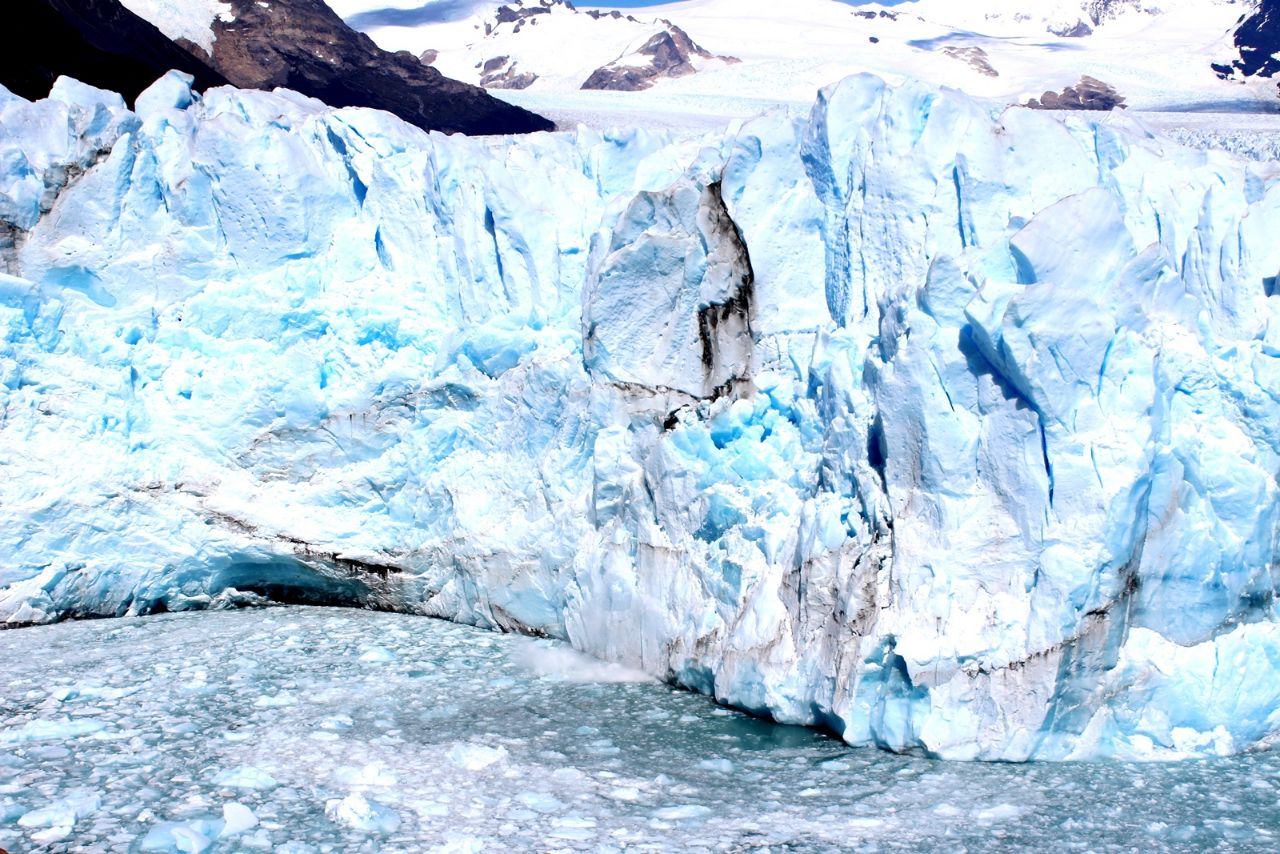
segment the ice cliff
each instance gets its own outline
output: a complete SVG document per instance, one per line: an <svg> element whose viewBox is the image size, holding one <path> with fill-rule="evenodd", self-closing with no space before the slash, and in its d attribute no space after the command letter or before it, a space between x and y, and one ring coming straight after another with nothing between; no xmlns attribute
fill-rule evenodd
<svg viewBox="0 0 1280 854"><path fill-rule="evenodd" d="M1174 757L1247 749L1280 732L1280 632L1275 598L1280 447L1280 191L1277 166L1181 147L1122 120L1065 119L861 76L822 92L808 120L765 115L724 136L691 141L638 131L466 139L429 135L373 110L334 110L291 94L211 89L202 100L169 76L126 111L119 98L64 80L36 104L0 93L0 213L5 273L0 283L0 618L12 624L233 604L261 596L407 610L495 628L552 635L782 721L826 725L851 742L960 758Z"/></svg>

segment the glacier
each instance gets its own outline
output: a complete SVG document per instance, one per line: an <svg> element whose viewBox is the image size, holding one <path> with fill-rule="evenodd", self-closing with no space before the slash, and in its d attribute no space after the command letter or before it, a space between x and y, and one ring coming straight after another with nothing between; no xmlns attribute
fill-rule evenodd
<svg viewBox="0 0 1280 854"><path fill-rule="evenodd" d="M1053 116L969 98L955 91L857 76L822 91L807 118L772 112L713 135L587 129L517 138L464 138L425 133L379 111L331 108L292 93L212 89L200 96L172 73L127 108L120 97L63 79L38 103L0 92L0 618L10 625L282 601L396 610L568 641L585 653L646 671L766 718L829 728L848 742L953 759L1158 759L1231 753L1267 744L1280 729L1280 630L1275 596L1280 456L1280 165L1182 146L1132 120Z"/></svg>

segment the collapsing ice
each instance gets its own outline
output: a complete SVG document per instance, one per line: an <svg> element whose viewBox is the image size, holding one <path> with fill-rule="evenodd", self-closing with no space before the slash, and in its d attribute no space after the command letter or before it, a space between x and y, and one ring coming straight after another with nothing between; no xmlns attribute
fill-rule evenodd
<svg viewBox="0 0 1280 854"><path fill-rule="evenodd" d="M1275 599L1280 343L1272 294L1280 263L1277 165L1180 147L1122 119L1097 123L996 107L950 92L856 76L822 93L807 121L766 115L728 135L689 140L638 131L489 139L431 137L378 112L330 109L292 94L213 89L200 99L171 75L126 110L120 99L64 79L44 102L0 98L6 276L1 281L0 612L11 624L233 604L267 596L411 611L489 627L559 637L594 655L645 669L761 715L832 728L849 741L957 758L1177 757L1244 750L1280 731L1280 644Z"/></svg>

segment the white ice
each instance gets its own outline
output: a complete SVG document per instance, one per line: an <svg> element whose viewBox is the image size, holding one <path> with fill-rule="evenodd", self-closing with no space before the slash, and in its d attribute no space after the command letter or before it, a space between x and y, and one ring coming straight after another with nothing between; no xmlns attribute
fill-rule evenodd
<svg viewBox="0 0 1280 854"><path fill-rule="evenodd" d="M778 111L716 133L579 130L520 138L461 139L425 134L379 112L334 109L292 94L215 89L196 99L170 75L128 113L120 98L64 81L36 104L0 92L0 258L0 617L12 624L248 604L268 598L389 608L566 640L579 650L786 722L823 725L852 742L955 758L1175 758L1247 750L1280 732L1275 556L1280 512L1280 325L1276 318L1280 209L1276 163L1185 147L1125 117L1051 116L970 98L951 90L858 76L823 91L807 117ZM291 685L255 692L252 708L280 715L309 702ZM380 674L404 662L360 657L392 643L380 636L351 651L347 665ZM10 744L42 736L22 723L0 734ZM209 689L203 675L174 674L193 693Z"/></svg>

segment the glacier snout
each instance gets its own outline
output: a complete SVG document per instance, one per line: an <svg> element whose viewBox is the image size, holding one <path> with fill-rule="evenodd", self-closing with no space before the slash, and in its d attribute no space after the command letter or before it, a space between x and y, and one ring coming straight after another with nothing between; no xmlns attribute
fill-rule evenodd
<svg viewBox="0 0 1280 854"><path fill-rule="evenodd" d="M725 135L694 138L635 131L468 139L428 135L377 111L333 110L297 95L216 89L188 98L167 78L137 116L112 96L67 82L37 104L0 93L0 217L6 225L0 293L0 614L11 623L235 604L263 596L391 608L560 638L783 721L827 725L852 743L984 759L1190 756L1247 749L1280 731L1276 564L1280 415L1280 329L1273 291L1280 264L1280 169L1179 146L1120 119L1093 122L989 105L949 92L857 76L823 92L807 121L769 114Z"/></svg>

